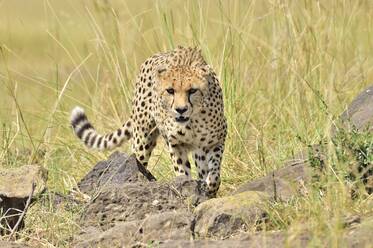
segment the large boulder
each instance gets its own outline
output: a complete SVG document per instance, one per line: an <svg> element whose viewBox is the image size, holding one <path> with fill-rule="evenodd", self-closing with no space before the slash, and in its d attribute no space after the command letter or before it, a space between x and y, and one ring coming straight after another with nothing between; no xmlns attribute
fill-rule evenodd
<svg viewBox="0 0 373 248"><path fill-rule="evenodd" d="M27 198L30 194L33 187L33 183L35 183L35 188L33 194L37 195L44 191L46 186L47 175L47 171L43 167L36 165L27 165L17 168L0 169L0 197L17 198Z"/></svg>
<svg viewBox="0 0 373 248"><path fill-rule="evenodd" d="M91 170L78 184L80 191L84 193L92 196L100 190L103 186L108 185L120 185L124 183L136 182L143 181L152 181L156 178L144 167L137 161L134 155L130 156L123 153L115 152L105 161L101 161L94 166Z"/></svg>
<svg viewBox="0 0 373 248"><path fill-rule="evenodd" d="M185 200L189 199L191 205L199 203L207 199L207 195L199 181L192 180L186 177L177 177L174 181L167 183L157 182L150 172L138 162L134 156L128 156L125 154L116 152L110 156L108 160L99 162L79 183L80 191L90 196L91 200L87 205L81 221L82 226L99 226L105 230L115 225L116 222L124 222L144 219L153 214L158 214L174 210L184 210L189 207Z"/></svg>
<svg viewBox="0 0 373 248"><path fill-rule="evenodd" d="M233 195L248 191L258 191L266 193L274 200L286 201L297 195L306 193L306 189L305 184L309 182L316 173L314 162L318 164L317 166L322 167L325 160L325 156L318 145L302 151L295 155L293 159L287 161L282 168L268 173L267 176L250 181L239 186Z"/></svg>
<svg viewBox="0 0 373 248"><path fill-rule="evenodd" d="M362 92L356 97L342 114L339 119L343 122L343 127L350 129L355 128L359 130L365 130L373 131L373 86L370 86ZM335 132L335 129L332 130Z"/></svg>
<svg viewBox="0 0 373 248"><path fill-rule="evenodd" d="M212 199L201 204L195 209L194 214L193 226L192 227L196 238L214 237L215 238L225 238L242 231L246 231L248 227L263 221L266 215L264 208L264 203L268 198L267 194L260 192L250 191L246 191L235 195L213 199Z"/></svg>
<svg viewBox="0 0 373 248"><path fill-rule="evenodd" d="M24 210L27 201L30 196L30 202L46 189L47 172L43 167L36 165L26 165L18 168L0 169L0 212L4 214L1 219L1 225L13 229L18 221L21 214ZM18 225L18 230L24 226L23 218ZM8 233L11 230L2 230L0 234Z"/></svg>
<svg viewBox="0 0 373 248"><path fill-rule="evenodd" d="M89 203L85 211L81 224L84 226L99 226L105 230L115 225L116 222L124 222L136 220L141 220L151 215L178 209L178 210L187 208L179 194L171 187L169 185L156 182L137 182L135 183L126 183L122 185L112 185L104 187L91 203Z"/></svg>

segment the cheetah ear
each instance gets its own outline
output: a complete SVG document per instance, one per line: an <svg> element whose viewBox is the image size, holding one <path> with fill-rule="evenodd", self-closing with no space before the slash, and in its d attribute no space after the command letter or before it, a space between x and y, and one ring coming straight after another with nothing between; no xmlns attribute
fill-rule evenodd
<svg viewBox="0 0 373 248"><path fill-rule="evenodd" d="M200 68L200 72L203 78L207 79L206 80L209 84L213 82L214 81L213 77L213 73L214 74L212 69L209 65L205 65L201 67Z"/></svg>
<svg viewBox="0 0 373 248"><path fill-rule="evenodd" d="M199 73L204 77L207 79L210 75L211 76L212 69L211 69L209 65L205 65L201 66L197 69L199 69Z"/></svg>
<svg viewBox="0 0 373 248"><path fill-rule="evenodd" d="M198 55L202 57L202 49L200 47L196 46L194 49Z"/></svg>

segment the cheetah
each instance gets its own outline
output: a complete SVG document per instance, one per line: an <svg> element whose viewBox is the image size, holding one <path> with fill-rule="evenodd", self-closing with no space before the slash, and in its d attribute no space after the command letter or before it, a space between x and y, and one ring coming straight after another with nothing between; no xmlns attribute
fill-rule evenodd
<svg viewBox="0 0 373 248"><path fill-rule="evenodd" d="M142 165L147 166L152 151L156 145L157 138L160 134L164 139L167 146L177 175L185 175L191 178L191 165L188 159L188 154L192 153L198 173L198 177L203 183L209 195L215 196L220 186L220 169L227 130L227 125L224 113L223 95L218 78L212 69L206 62L198 48L179 47L168 52L158 53L147 59L141 66L136 81L134 96L132 103L132 112L128 121L123 124L119 129L104 135L98 133L89 121L83 109L75 106L71 114L71 124L77 137L82 140L87 147L100 150L111 149L119 146L125 141L132 139L132 149L137 159Z"/></svg>

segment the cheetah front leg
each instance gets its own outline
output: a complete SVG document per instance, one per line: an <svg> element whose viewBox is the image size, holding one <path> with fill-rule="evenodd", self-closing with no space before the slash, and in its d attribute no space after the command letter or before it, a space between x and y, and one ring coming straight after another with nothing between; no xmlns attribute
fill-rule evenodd
<svg viewBox="0 0 373 248"><path fill-rule="evenodd" d="M221 181L220 176L220 169L222 158L222 157L224 150L224 143L220 143L210 148L205 150L207 154L208 166L208 173L206 179L207 188L209 195L215 197L218 190L220 186Z"/></svg>
<svg viewBox="0 0 373 248"><path fill-rule="evenodd" d="M188 159L188 151L184 148L180 146L170 146L170 155L173 162L175 173L176 171L177 176L181 175L185 175L190 178L191 178L191 167L190 163Z"/></svg>
<svg viewBox="0 0 373 248"><path fill-rule="evenodd" d="M199 181L200 180L206 181L209 169L208 168L208 163L206 150L202 149L198 149L193 152L193 153L195 164L197 169Z"/></svg>

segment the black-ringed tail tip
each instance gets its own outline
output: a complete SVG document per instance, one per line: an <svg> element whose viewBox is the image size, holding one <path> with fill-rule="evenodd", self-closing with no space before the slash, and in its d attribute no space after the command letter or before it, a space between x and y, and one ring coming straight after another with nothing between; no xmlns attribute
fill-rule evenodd
<svg viewBox="0 0 373 248"><path fill-rule="evenodd" d="M103 135L98 133L88 119L83 108L77 106L72 110L70 120L74 132L79 139L83 141L88 148L101 150L112 149L121 145L125 141L131 138L132 129L131 129L130 120L120 128L113 132Z"/></svg>

